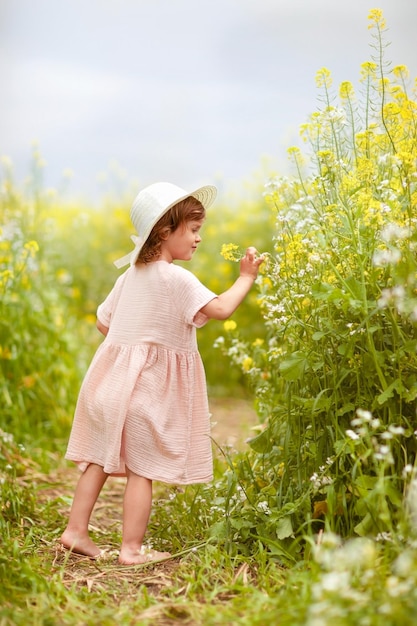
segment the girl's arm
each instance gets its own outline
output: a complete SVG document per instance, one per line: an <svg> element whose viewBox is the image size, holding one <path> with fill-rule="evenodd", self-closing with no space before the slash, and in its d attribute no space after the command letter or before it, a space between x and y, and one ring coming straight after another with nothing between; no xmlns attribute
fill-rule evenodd
<svg viewBox="0 0 417 626"><path fill-rule="evenodd" d="M105 326L97 319L96 324L97 329L105 336L106 336L109 330L109 328Z"/></svg>
<svg viewBox="0 0 417 626"><path fill-rule="evenodd" d="M231 316L244 299L250 290L257 276L260 264L264 261L263 256L257 256L257 252L255 248L251 247L246 250L245 256L240 260L240 275L232 286L227 290L212 300L200 310L210 319L224 320Z"/></svg>

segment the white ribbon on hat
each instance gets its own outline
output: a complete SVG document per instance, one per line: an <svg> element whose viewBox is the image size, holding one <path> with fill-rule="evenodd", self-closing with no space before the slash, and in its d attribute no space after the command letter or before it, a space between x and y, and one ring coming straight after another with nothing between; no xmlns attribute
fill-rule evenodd
<svg viewBox="0 0 417 626"><path fill-rule="evenodd" d="M125 266L130 263L132 266L136 261L140 251L144 243L144 239L136 235L131 235L131 239L135 245L134 250L129 253L118 260L114 261L114 264L118 269Z"/></svg>

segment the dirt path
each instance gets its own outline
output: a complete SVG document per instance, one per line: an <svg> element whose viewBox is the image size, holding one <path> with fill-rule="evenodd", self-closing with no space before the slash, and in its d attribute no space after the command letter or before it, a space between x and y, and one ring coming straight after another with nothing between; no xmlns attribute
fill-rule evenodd
<svg viewBox="0 0 417 626"><path fill-rule="evenodd" d="M141 584L146 584L149 594L158 595L163 587L170 583L170 575L179 565L178 559L141 569L117 566L117 554L111 561L101 564L84 557L71 554L61 548L57 540L45 547L45 557L51 560L54 568L59 567L63 573L62 581L69 588L74 586L85 587L89 590L110 589L117 596L119 591L126 601L126 594L131 593L133 598ZM244 450L246 439L254 434L250 429L259 422L251 402L240 399L222 399L210 400L213 427L212 432L213 439L221 447L229 446L238 450ZM78 478L77 467L63 463L54 475L46 476L37 476L37 481L41 488L39 492L40 500L46 504L53 501L64 524L67 516L75 485ZM113 478L107 482L92 516L92 529L106 537L116 528L120 528L123 493L125 482L124 478ZM56 529L58 538L62 529Z"/></svg>
<svg viewBox="0 0 417 626"><path fill-rule="evenodd" d="M210 400L210 407L212 414L212 437L220 446L229 445L241 451L245 446L246 439L254 435L252 428L259 423L258 418L251 401L241 399L225 398L214 398Z"/></svg>

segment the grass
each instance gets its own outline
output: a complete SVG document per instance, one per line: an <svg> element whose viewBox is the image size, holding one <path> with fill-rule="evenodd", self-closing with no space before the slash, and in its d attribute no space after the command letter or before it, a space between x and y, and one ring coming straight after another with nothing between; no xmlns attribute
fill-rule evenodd
<svg viewBox="0 0 417 626"><path fill-rule="evenodd" d="M94 539L109 551L105 559L94 561L62 549L58 541L71 501L78 470L64 462L62 451L46 454L35 449L24 452L10 440L1 444L0 456L3 460L0 572L0 626L92 625L167 626L174 624L193 625L263 626L272 623L288 626L366 625L403 626L414 624L417 605L417 544L410 539L397 547L361 537L344 542L331 532L321 532L305 544L304 558L288 568L258 541L250 554L234 553L228 543L211 532L221 516L217 486L192 486L182 489L157 484L148 540L158 547L172 549L173 557L162 562L137 566L120 566L117 562L117 550L120 540L120 520L124 479L109 479L93 515L91 529ZM214 459L217 481L227 469L221 453ZM228 451L227 458L238 459L242 453Z"/></svg>
<svg viewBox="0 0 417 626"><path fill-rule="evenodd" d="M242 624L255 623L256 614L263 615L272 590L282 587L285 577L283 568L265 558L249 559L228 555L222 546L206 537L195 539L195 529L201 526L201 519L196 524L191 515L180 515L183 545L178 544L179 537L171 537L170 541L176 548L173 558L157 564L127 567L117 564L117 548L120 538L120 516L124 483L123 479L110 479L104 489L92 521L92 534L99 544L109 550L107 559L95 561L64 551L58 541L77 477L77 470L68 467L61 455L53 454L50 458L51 465L48 473L43 473L36 464L21 455L19 476L10 476L3 484L3 512L2 597L1 626L28 624L145 624ZM174 501L172 488L158 486L149 535L163 536L167 531L164 510L165 500ZM186 494L177 490L178 506L188 506L196 500L196 489L190 488ZM12 486L13 497L7 497L5 484Z"/></svg>

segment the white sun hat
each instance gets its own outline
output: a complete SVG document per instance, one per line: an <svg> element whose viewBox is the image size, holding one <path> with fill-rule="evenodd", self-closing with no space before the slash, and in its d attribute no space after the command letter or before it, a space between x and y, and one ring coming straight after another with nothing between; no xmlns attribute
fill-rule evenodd
<svg viewBox="0 0 417 626"><path fill-rule="evenodd" d="M136 229L138 235L132 235L131 238L135 245L134 250L120 259L114 262L116 268L121 268L129 263L133 266L136 262L143 246L150 234L154 226L165 213L176 204L187 197L193 197L200 201L204 208L208 209L215 199L217 194L217 188L211 185L203 186L193 191L189 192L173 184L165 182L159 182L151 185L141 190L135 199L131 208L130 215L132 223Z"/></svg>

